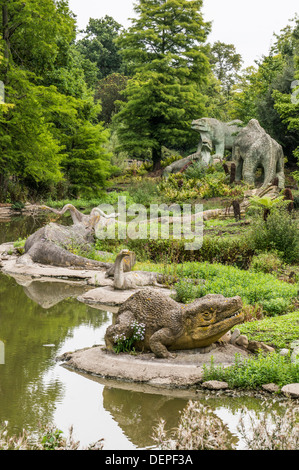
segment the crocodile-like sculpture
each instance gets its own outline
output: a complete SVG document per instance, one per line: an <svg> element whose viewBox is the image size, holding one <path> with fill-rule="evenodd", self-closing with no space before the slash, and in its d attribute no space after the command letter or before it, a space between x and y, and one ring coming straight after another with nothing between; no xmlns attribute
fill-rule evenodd
<svg viewBox="0 0 299 470"><path fill-rule="evenodd" d="M167 295L154 288L148 287L140 290L131 296L120 308L115 323L107 328L105 336L106 347L112 350L116 335L123 334L128 338L132 333L132 322L136 321L145 325L145 334L144 339L136 344L136 349L143 351L152 351L156 357L164 358L173 357L170 350L182 350L206 347L217 341L235 325L244 322L244 314L240 313L242 302L240 297L225 298L223 295L209 294L186 305L181 304L172 299Z"/></svg>

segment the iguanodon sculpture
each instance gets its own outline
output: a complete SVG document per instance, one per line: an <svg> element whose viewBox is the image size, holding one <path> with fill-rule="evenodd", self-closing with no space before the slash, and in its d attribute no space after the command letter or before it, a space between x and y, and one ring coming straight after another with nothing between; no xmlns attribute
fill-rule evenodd
<svg viewBox="0 0 299 470"><path fill-rule="evenodd" d="M214 158L222 160L225 154L225 150L232 150L235 139L241 129L242 121L236 120L226 123L225 123L213 118L203 118L192 121L191 128L200 133L200 141L196 152L180 160L174 162L165 168L163 174L167 178L172 173L178 173L188 164L198 161L207 166L213 163ZM216 152L212 155L213 150Z"/></svg>
<svg viewBox="0 0 299 470"><path fill-rule="evenodd" d="M232 122L225 123L213 118L202 118L193 121L191 125L192 129L200 133L200 141L196 152L201 153L204 146L215 150L214 158L218 158L222 160L224 158L225 150L232 150L236 138L241 129L242 122L238 120L230 121ZM207 154L204 159L206 164L210 164L212 159L211 155Z"/></svg>
<svg viewBox="0 0 299 470"><path fill-rule="evenodd" d="M277 177L279 189L283 189L285 184L284 165L284 156L282 147L272 138L266 133L257 120L253 119L249 121L246 127L241 130L234 143L233 149L232 160L236 165L236 182L243 179L247 184L256 185L255 175L258 168L263 169L263 177L262 188L269 186Z"/></svg>
<svg viewBox="0 0 299 470"><path fill-rule="evenodd" d="M116 335L123 334L128 338L132 333L132 322L136 321L145 325L145 339L136 344L136 349L142 351L152 351L156 357L164 358L173 357L170 351L175 350L182 350L206 347L217 341L235 325L244 322L244 315L241 311L242 302L240 297L225 298L224 296L210 294L187 305L180 304L158 289L147 287L138 291L126 300L119 310L115 323L107 328L105 336L106 349L112 349L116 339Z"/></svg>

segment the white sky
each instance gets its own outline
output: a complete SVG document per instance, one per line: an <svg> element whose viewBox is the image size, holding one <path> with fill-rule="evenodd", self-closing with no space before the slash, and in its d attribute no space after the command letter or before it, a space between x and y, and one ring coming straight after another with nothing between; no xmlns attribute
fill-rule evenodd
<svg viewBox="0 0 299 470"><path fill-rule="evenodd" d="M268 54L273 38L273 33L279 33L281 29L287 26L294 17L296 13L299 14L299 0L204 0L203 12L205 21L213 21L212 32L208 38L208 42L212 43L218 40L236 46L237 52L241 54L245 66L254 65L254 60ZM69 0L70 9L77 15L78 28L83 29L91 18L101 18L107 15L111 16L124 27L128 27L130 23L129 18L134 17L133 5L135 0Z"/></svg>

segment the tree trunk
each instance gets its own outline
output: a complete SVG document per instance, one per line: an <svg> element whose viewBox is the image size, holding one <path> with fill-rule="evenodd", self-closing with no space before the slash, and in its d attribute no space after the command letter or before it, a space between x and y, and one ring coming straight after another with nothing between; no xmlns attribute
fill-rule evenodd
<svg viewBox="0 0 299 470"><path fill-rule="evenodd" d="M155 171L161 169L162 150L161 146L158 148L153 148L152 151L153 171Z"/></svg>

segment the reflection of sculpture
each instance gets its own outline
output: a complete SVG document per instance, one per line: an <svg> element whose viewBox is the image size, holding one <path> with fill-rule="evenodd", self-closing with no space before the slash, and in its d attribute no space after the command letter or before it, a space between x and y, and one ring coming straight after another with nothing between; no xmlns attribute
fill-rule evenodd
<svg viewBox="0 0 299 470"><path fill-rule="evenodd" d="M28 297L43 308L48 309L59 303L65 299L71 297L76 298L86 290L84 286L81 285L71 284L65 281L55 281L47 282L33 281L24 286L24 291L27 296Z"/></svg>
<svg viewBox="0 0 299 470"><path fill-rule="evenodd" d="M278 180L278 187L283 189L285 180L284 173L284 157L282 148L275 140L270 137L260 125L257 120L252 119L245 128L242 129L236 139L234 144L232 160L236 165L236 181L244 180L244 182L254 185L256 183L255 178L256 171L261 168L263 172L264 180L261 187L265 187L272 183L276 177Z"/></svg>
<svg viewBox="0 0 299 470"><path fill-rule="evenodd" d="M240 126L242 122L237 120L226 123L221 122L213 118L201 118L192 122L192 129L200 133L200 141L197 152L202 154L202 159L203 163L208 164L212 163L211 151L215 148L215 154L212 158L218 158L222 160L224 156L225 150L232 150L235 139L240 130Z"/></svg>
<svg viewBox="0 0 299 470"><path fill-rule="evenodd" d="M239 312L242 306L241 297L226 298L221 295L214 295L210 294L187 305L180 304L166 295L152 288L144 288L131 296L120 308L114 325L110 325L106 331L105 339L107 348L112 348L115 335L124 334L127 338L132 332L132 321L145 324L145 339L136 344L136 348L140 350L150 350L158 357L165 358L172 357L167 348L172 350L202 348L210 345L219 339L236 324L243 322L245 316Z"/></svg>
<svg viewBox="0 0 299 470"><path fill-rule="evenodd" d="M123 290L126 289L135 289L142 286L154 285L158 285L158 281L164 276L155 273L143 271L138 271L126 272L130 270L131 260L136 258L134 253L127 250L122 250L118 255L115 262L114 267L114 288Z"/></svg>

